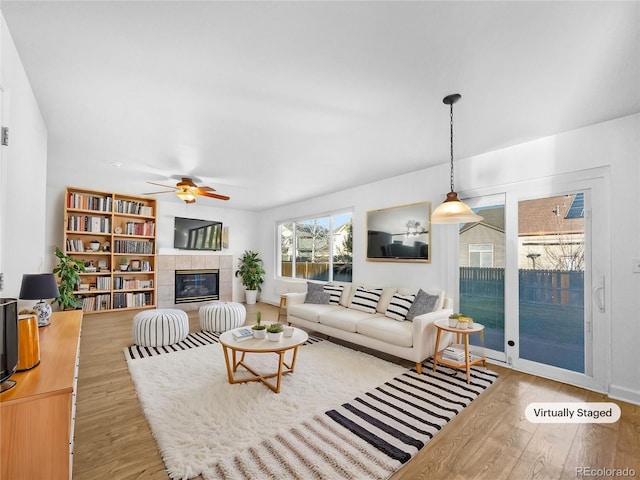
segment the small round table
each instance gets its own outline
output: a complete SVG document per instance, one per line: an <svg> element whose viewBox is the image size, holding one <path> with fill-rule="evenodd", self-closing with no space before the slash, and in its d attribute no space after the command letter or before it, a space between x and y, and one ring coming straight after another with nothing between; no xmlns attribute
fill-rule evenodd
<svg viewBox="0 0 640 480"><path fill-rule="evenodd" d="M486 367L486 357L484 351L484 326L474 322L473 327L465 329L461 329L456 327L450 327L447 320L441 320L434 321L434 325L437 329L437 334L435 348L435 352L433 360L433 371L435 372L438 363L454 368L466 370L467 383L470 383L470 367L479 363ZM439 351L439 344L442 331L452 332L456 334L456 343L460 344L460 336L464 337L464 361L457 361L442 357L444 351ZM469 334L479 333L483 347L482 357L471 357L469 353Z"/></svg>
<svg viewBox="0 0 640 480"><path fill-rule="evenodd" d="M276 393L280 393L281 381L284 374L293 373L298 351L298 347L308 340L308 335L305 331L292 327L295 331L291 337L282 336L278 342L271 341L267 338L258 339L254 338L238 341L233 335L233 331L238 329L230 330L220 335L219 340L224 353L229 383L233 384L259 381ZM256 371L245 363L245 357L247 353L255 354L273 353L278 355L278 367L277 372L261 374ZM243 367L254 376L240 379L235 378L234 374L239 366ZM291 358L287 363L285 356L287 351L292 351ZM276 378L275 384L266 379ZM242 354L238 360L238 352Z"/></svg>

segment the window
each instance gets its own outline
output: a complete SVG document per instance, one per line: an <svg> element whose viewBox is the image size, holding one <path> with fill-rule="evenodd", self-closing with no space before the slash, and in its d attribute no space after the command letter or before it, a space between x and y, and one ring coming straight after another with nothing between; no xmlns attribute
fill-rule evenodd
<svg viewBox="0 0 640 480"><path fill-rule="evenodd" d="M469 244L469 266L474 267L489 268L493 267L493 244Z"/></svg>
<svg viewBox="0 0 640 480"><path fill-rule="evenodd" d="M352 213L339 213L313 218L309 218L279 223L277 227L279 240L278 250L279 254L280 276L286 277L327 281L337 280L350 282L352 278Z"/></svg>

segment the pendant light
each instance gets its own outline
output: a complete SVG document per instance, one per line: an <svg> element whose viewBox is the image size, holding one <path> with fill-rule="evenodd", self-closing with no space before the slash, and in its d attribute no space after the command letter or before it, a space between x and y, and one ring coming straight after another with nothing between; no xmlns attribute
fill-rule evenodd
<svg viewBox="0 0 640 480"><path fill-rule="evenodd" d="M461 98L461 94L453 94L446 96L442 102L450 106L450 191L446 196L444 202L435 209L431 216L431 224L448 224L471 223L483 220L483 217L476 214L465 204L457 198L457 194L454 190L453 138L453 104Z"/></svg>

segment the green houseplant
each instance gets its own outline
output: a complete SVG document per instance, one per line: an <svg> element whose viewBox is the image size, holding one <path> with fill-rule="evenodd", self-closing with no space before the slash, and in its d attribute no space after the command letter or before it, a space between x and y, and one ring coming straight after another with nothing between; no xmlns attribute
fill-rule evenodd
<svg viewBox="0 0 640 480"><path fill-rule="evenodd" d="M261 313L259 310L257 313L257 317L256 324L252 326L253 333L253 337L256 338L264 338L266 335L266 331L267 327L265 325L261 325Z"/></svg>
<svg viewBox="0 0 640 480"><path fill-rule="evenodd" d="M81 282L80 273L85 271L85 265L81 260L75 259L66 255L56 246L55 255L58 259L58 265L53 269L53 273L59 278L59 296L51 303L57 303L63 310L77 309L81 308L81 297L75 294L74 291Z"/></svg>
<svg viewBox="0 0 640 480"><path fill-rule="evenodd" d="M267 327L267 335L270 341L279 341L282 335L284 328L283 324L277 323L273 323Z"/></svg>
<svg viewBox="0 0 640 480"><path fill-rule="evenodd" d="M239 259L239 264L235 276L241 278L242 283L246 290L246 304L256 304L257 293L261 290L261 285L264 281L265 271L262 266L262 261L257 252L246 250L243 255Z"/></svg>

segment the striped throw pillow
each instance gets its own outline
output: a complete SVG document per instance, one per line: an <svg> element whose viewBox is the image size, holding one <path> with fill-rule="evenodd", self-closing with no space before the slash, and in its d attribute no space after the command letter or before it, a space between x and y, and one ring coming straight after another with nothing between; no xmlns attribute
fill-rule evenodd
<svg viewBox="0 0 640 480"><path fill-rule="evenodd" d="M354 294L349 308L359 310L368 313L376 313L376 308L383 291L382 289L374 289L368 290L362 287L358 287Z"/></svg>
<svg viewBox="0 0 640 480"><path fill-rule="evenodd" d="M324 284L324 291L329 293L330 297L329 303L338 305L340 301L341 296L345 286L330 284Z"/></svg>
<svg viewBox="0 0 640 480"><path fill-rule="evenodd" d="M405 321L408 313L415 299L415 295L401 295L397 293L393 295L393 296L385 312L385 316L392 319L399 321Z"/></svg>

